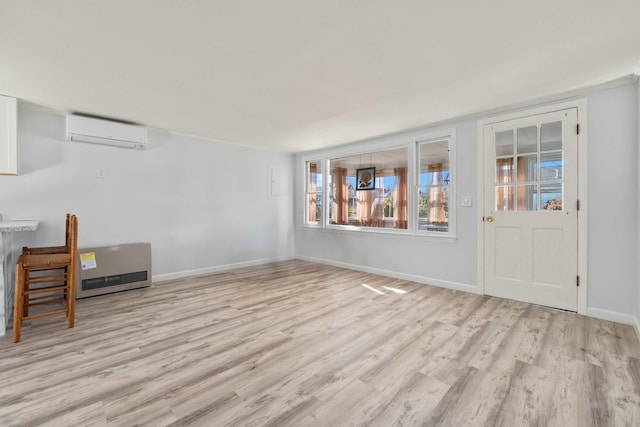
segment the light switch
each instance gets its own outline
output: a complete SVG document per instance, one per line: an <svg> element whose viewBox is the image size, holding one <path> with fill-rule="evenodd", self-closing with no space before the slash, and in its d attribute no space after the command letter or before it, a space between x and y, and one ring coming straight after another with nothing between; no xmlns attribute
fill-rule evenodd
<svg viewBox="0 0 640 427"><path fill-rule="evenodd" d="M100 168L97 168L96 171L96 178L105 178L105 173L104 169Z"/></svg>
<svg viewBox="0 0 640 427"><path fill-rule="evenodd" d="M461 206L466 207L471 207L472 205L472 197L470 196L462 196L461 199Z"/></svg>

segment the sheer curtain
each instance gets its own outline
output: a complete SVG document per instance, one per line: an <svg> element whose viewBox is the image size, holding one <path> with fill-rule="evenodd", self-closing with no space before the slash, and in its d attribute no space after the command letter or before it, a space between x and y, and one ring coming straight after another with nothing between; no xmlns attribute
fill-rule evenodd
<svg viewBox="0 0 640 427"><path fill-rule="evenodd" d="M444 207L444 199L443 188L439 186L443 184L442 177L443 166L441 162L437 164L428 165L428 172L433 174L431 185L439 185L436 187L431 187L429 190L429 200L430 204L429 213L429 223L436 224L444 224L446 221Z"/></svg>
<svg viewBox="0 0 640 427"><path fill-rule="evenodd" d="M346 178L347 176L347 168L337 167L332 170L332 193L333 199L332 204L332 215L331 222L334 224L348 224L348 191Z"/></svg>
<svg viewBox="0 0 640 427"><path fill-rule="evenodd" d="M403 229L407 229L408 225L407 206L407 167L400 167L398 168L394 168L395 183L394 194L394 228Z"/></svg>
<svg viewBox="0 0 640 427"><path fill-rule="evenodd" d="M309 198L308 221L311 222L316 222L316 209L317 204L316 195L317 187L316 183L317 165L313 163L309 163Z"/></svg>
<svg viewBox="0 0 640 427"><path fill-rule="evenodd" d="M532 198L535 194L535 191L530 191L532 190L530 185L523 186L516 186L517 193L516 197L517 203L517 210L522 211L533 210ZM528 160L526 156L519 156L517 160L517 181L520 182L533 181L533 176L531 176L530 169L533 165Z"/></svg>
<svg viewBox="0 0 640 427"><path fill-rule="evenodd" d="M373 190L363 190L357 191L356 220L356 225L374 227L385 227L384 214L384 188L376 188ZM384 171L377 168L375 179L384 176Z"/></svg>
<svg viewBox="0 0 640 427"><path fill-rule="evenodd" d="M370 226L371 224L372 190L361 190L356 192L357 197L356 212L356 225L363 226Z"/></svg>

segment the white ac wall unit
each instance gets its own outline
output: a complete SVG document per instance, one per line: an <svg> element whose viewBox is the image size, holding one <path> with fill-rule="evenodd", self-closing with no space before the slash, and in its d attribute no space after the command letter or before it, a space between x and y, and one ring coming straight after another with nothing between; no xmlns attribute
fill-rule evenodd
<svg viewBox="0 0 640 427"><path fill-rule="evenodd" d="M140 126L79 115L67 115L67 140L72 141L93 143L120 147L125 148L133 148L142 149L146 146L148 138L148 133L146 128Z"/></svg>

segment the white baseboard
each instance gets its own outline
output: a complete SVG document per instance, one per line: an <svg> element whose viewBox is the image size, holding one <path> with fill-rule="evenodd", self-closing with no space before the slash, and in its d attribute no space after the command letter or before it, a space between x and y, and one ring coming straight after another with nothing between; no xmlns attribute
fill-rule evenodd
<svg viewBox="0 0 640 427"><path fill-rule="evenodd" d="M586 315L592 317L624 324L632 325L635 326L636 330L639 330L640 325L637 318L633 315L624 313L590 307L588 307Z"/></svg>
<svg viewBox="0 0 640 427"><path fill-rule="evenodd" d="M448 281L422 276L409 274L388 270L353 264L329 260L303 256L296 256L296 259L323 264L365 272L378 275L430 285L477 294L480 293L477 287L472 285L450 281Z"/></svg>
<svg viewBox="0 0 640 427"><path fill-rule="evenodd" d="M282 257L267 258L220 265L171 273L160 274L152 276L152 281L157 282L169 280L173 280L187 277L208 274L228 270L254 266L266 264L274 262L287 261L295 259L293 256L280 256Z"/></svg>

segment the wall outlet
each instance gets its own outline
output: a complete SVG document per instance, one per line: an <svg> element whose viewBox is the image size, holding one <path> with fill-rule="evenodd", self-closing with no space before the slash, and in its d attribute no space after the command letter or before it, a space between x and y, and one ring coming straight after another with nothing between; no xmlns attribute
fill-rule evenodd
<svg viewBox="0 0 640 427"><path fill-rule="evenodd" d="M470 196L462 196L461 199L461 206L466 207L471 207L472 205L472 197Z"/></svg>

